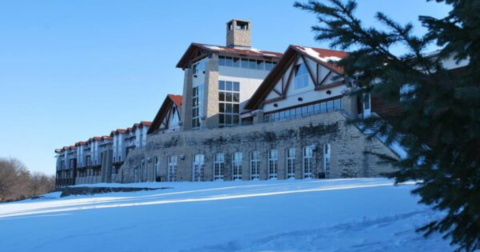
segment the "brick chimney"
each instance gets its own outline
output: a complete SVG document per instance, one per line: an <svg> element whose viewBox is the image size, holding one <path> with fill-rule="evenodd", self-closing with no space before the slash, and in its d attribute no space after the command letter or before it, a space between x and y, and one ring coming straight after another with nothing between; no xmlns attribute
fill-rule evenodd
<svg viewBox="0 0 480 252"><path fill-rule="evenodd" d="M251 46L251 24L249 21L233 19L227 23L227 44L225 44L229 47L236 48L250 48Z"/></svg>

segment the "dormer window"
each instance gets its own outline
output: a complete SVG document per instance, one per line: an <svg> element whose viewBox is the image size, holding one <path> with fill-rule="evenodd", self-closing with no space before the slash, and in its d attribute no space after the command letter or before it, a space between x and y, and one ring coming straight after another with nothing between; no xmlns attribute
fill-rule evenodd
<svg viewBox="0 0 480 252"><path fill-rule="evenodd" d="M308 86L308 71L304 63L302 63L295 66L295 73L294 86L295 90L298 89L304 88Z"/></svg>

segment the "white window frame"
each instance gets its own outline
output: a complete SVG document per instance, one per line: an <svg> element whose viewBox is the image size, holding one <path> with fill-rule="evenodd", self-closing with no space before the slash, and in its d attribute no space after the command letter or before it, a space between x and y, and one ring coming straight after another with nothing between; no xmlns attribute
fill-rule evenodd
<svg viewBox="0 0 480 252"><path fill-rule="evenodd" d="M286 179L295 178L295 148L287 148L286 151Z"/></svg>
<svg viewBox="0 0 480 252"><path fill-rule="evenodd" d="M167 181L172 182L176 181L177 160L177 156L175 155L169 155L167 158Z"/></svg>
<svg viewBox="0 0 480 252"><path fill-rule="evenodd" d="M260 151L252 151L250 154L250 174L251 180L256 180L260 179Z"/></svg>
<svg viewBox="0 0 480 252"><path fill-rule="evenodd" d="M204 161L205 159L203 154L195 154L193 158L192 171L192 181L196 181L198 182L203 181L204 175Z"/></svg>
<svg viewBox="0 0 480 252"><path fill-rule="evenodd" d="M294 74L294 88L295 90L302 89L308 87L309 83L309 75L308 70L306 64L306 62L301 62L294 67L293 71L295 71Z"/></svg>
<svg viewBox="0 0 480 252"><path fill-rule="evenodd" d="M235 180L241 180L242 178L242 164L243 156L242 152L236 152L232 154L232 179Z"/></svg>
<svg viewBox="0 0 480 252"><path fill-rule="evenodd" d="M303 178L311 178L312 176L312 169L313 151L313 147L311 146L308 146L304 147L302 152L303 154L302 162Z"/></svg>
<svg viewBox="0 0 480 252"><path fill-rule="evenodd" d="M324 145L323 152L323 169L326 177L330 170L331 162L330 158L331 154L331 145L327 143L327 144Z"/></svg>
<svg viewBox="0 0 480 252"><path fill-rule="evenodd" d="M223 153L216 153L215 155L214 153L213 172L213 180L223 180L223 176L225 168L225 154Z"/></svg>
<svg viewBox="0 0 480 252"><path fill-rule="evenodd" d="M268 151L268 168L268 179L276 179L278 174L278 150L276 149L272 149Z"/></svg>

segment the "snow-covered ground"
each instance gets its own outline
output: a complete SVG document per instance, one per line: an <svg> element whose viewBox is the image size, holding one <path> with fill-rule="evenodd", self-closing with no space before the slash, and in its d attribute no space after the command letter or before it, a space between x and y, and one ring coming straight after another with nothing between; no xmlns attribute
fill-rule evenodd
<svg viewBox="0 0 480 252"><path fill-rule="evenodd" d="M0 204L0 251L10 252L19 251L191 251L321 251L329 252L382 251L453 251L452 247L437 234L427 239L413 231L419 226L441 216L425 207L417 204L418 198L409 194L415 185L411 184L393 187L391 181L383 179L345 179L341 180L298 180L179 183L144 183L132 185L142 187L172 187L172 189L126 193L112 193L89 196L71 196L59 199L59 193L48 194L46 198L13 203Z"/></svg>

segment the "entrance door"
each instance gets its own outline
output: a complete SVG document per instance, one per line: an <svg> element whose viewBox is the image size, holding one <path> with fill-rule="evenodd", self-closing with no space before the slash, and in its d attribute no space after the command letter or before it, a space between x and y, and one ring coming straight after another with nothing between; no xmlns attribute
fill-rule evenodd
<svg viewBox="0 0 480 252"><path fill-rule="evenodd" d="M192 168L192 181L202 181L204 177L204 155L202 154L196 154L194 157Z"/></svg>
<svg viewBox="0 0 480 252"><path fill-rule="evenodd" d="M167 167L168 165L167 176L167 180L173 182L176 180L176 176L177 160L177 156L175 155L170 155L172 156L168 156L168 160Z"/></svg>

